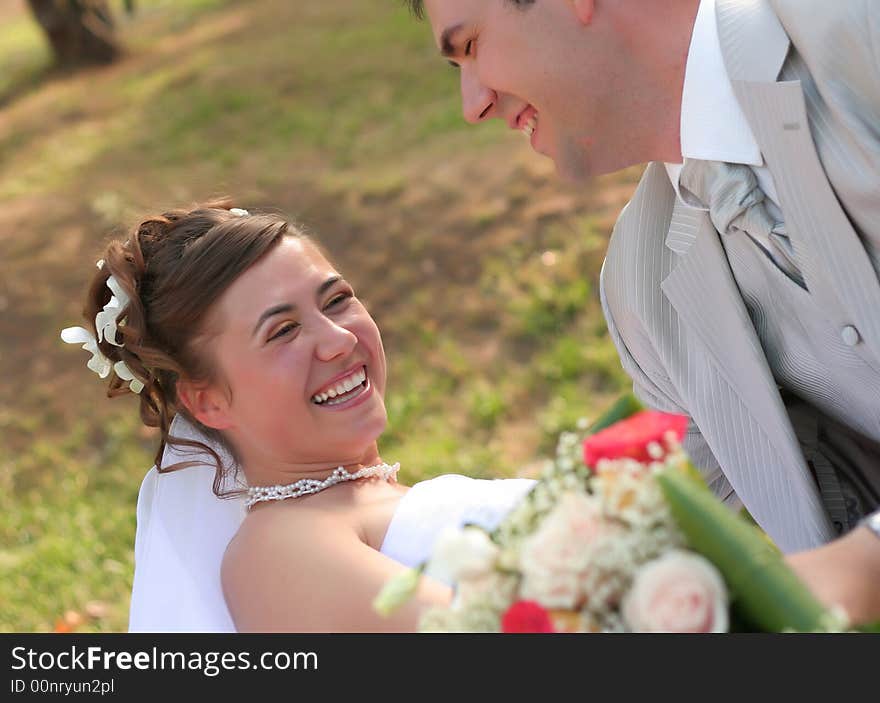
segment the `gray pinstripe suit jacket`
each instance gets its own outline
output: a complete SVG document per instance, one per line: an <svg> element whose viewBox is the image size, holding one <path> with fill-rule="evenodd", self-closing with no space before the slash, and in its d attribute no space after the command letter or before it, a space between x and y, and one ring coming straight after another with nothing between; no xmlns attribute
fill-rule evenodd
<svg viewBox="0 0 880 703"><path fill-rule="evenodd" d="M685 445L718 495L740 501L785 552L817 546L835 535L765 354L749 316L718 235L707 214L678 204L663 165L651 163L615 228L602 273L602 301L611 334L638 396L653 407L688 414L693 421ZM841 327L855 326L861 338L854 350L872 368L880 373L880 282L872 263L880 237L880 12L871 0L716 0L719 31L727 72L775 181L788 232L796 246L802 273L821 314ZM794 74L786 68L794 53L811 74L811 90L829 80L839 99L815 109L800 80L784 80Z"/></svg>

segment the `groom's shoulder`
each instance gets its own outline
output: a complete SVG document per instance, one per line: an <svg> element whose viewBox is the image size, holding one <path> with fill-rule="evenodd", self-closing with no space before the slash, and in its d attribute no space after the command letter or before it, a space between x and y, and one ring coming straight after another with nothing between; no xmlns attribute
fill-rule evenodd
<svg viewBox="0 0 880 703"><path fill-rule="evenodd" d="M876 3L872 0L835 0L831 2L827 0L770 0L773 10L782 21L821 23L832 21L839 23L845 23L849 21L855 21L864 23L865 19L877 12Z"/></svg>
<svg viewBox="0 0 880 703"><path fill-rule="evenodd" d="M865 52L866 57L876 60L876 33L880 27L880 3L872 0L781 0L770 0L774 11L795 46L801 53L819 50L825 52L832 50L834 54L843 57L850 56L854 53Z"/></svg>
<svg viewBox="0 0 880 703"><path fill-rule="evenodd" d="M655 162L648 165L631 199L622 211L614 227L608 248L602 274L602 286L609 299L616 300L628 308L637 301L647 299L642 295L646 289L659 287L660 282L668 271L671 253L667 248L665 242L674 208L675 194L663 164Z"/></svg>

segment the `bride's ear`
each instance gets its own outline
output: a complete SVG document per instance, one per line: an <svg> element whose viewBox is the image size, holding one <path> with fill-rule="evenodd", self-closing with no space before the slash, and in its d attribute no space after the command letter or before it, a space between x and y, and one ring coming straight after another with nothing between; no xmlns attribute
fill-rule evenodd
<svg viewBox="0 0 880 703"><path fill-rule="evenodd" d="M588 25L591 23L595 6L595 0L569 0L577 18L581 24Z"/></svg>
<svg viewBox="0 0 880 703"><path fill-rule="evenodd" d="M232 425L228 399L214 384L197 383L186 379L178 379L177 384L177 395L179 400L193 418L205 426L218 430L229 429Z"/></svg>

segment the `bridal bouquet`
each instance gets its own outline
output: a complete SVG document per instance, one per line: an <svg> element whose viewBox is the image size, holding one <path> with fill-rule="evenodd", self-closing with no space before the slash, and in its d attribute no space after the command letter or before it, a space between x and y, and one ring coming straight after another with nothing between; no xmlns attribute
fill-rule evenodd
<svg viewBox="0 0 880 703"><path fill-rule="evenodd" d="M409 597L423 572L455 584L455 596L450 606L424 612L419 628L423 632L620 632L837 631L847 628L843 614L822 607L785 563L780 552L751 521L731 511L712 495L680 446L688 423L685 417L643 410L633 397L625 397L591 428L560 436L556 455L532 490L492 532L472 524L440 534L429 561L386 585L374 606L386 614Z"/></svg>

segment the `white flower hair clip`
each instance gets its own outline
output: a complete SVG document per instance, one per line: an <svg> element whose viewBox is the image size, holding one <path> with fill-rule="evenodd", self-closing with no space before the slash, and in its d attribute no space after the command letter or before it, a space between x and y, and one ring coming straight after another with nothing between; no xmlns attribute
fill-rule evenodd
<svg viewBox="0 0 880 703"><path fill-rule="evenodd" d="M98 346L99 340L105 340L118 348L124 345L116 341L120 315L130 302L130 299L121 287L117 279L112 275L107 279L107 284L113 294L110 300L96 316L95 323L97 338L88 330L82 327L74 327L66 328L61 331L61 339L67 344L82 344L82 348L91 353L92 357L87 363L87 367L103 379L107 377L112 369L121 380L129 381L130 391L138 394L143 390L144 384L136 378L124 361L114 363L101 352ZM103 259L97 262L97 267L102 270L105 263Z"/></svg>
<svg viewBox="0 0 880 703"><path fill-rule="evenodd" d="M241 208L230 208L229 210L230 214L234 215L238 217L242 217L249 216L250 213L246 210Z"/></svg>
<svg viewBox="0 0 880 703"><path fill-rule="evenodd" d="M96 315L96 328L99 341L104 340L115 346L122 347L123 345L116 341L118 321L121 313L130 304L130 298L123 290L115 276L109 275L107 285L113 294L101 312ZM104 261L98 261L98 269L103 269Z"/></svg>

